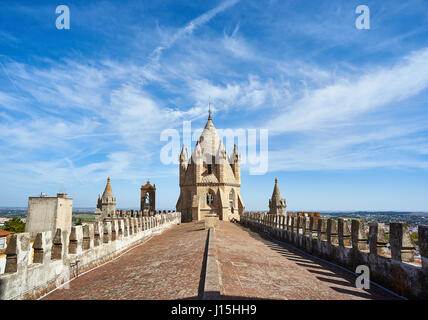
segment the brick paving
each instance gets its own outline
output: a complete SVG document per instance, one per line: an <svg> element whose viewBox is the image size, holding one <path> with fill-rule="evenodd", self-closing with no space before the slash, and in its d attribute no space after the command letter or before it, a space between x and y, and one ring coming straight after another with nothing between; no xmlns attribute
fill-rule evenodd
<svg viewBox="0 0 428 320"><path fill-rule="evenodd" d="M334 300L379 299L396 299L393 295L372 286L370 290L357 289L354 285L356 280L352 274L294 250L292 246L275 243L241 226L230 223L221 222L220 228L217 232L217 250L221 276L221 294L226 299L246 299L250 298L269 299L295 299L304 300L309 299L313 300L324 299Z"/></svg>
<svg viewBox="0 0 428 320"><path fill-rule="evenodd" d="M300 253L287 245L283 246L268 240L236 224L220 221L220 228L216 232L216 246L221 278L220 286L223 299L356 299L393 299L395 297L375 287L367 291L354 288L355 277L347 272ZM71 282L69 289L56 290L43 299L116 299L149 299L200 299L202 295L204 255L207 235L203 222L192 222L173 227L139 247L132 250L116 260L79 277Z"/></svg>
<svg viewBox="0 0 428 320"><path fill-rule="evenodd" d="M58 289L43 299L75 300L79 299L90 300L106 300L115 299L137 300L144 299L152 300L161 299L197 299L200 294L200 277L204 255L207 234L203 223L186 223L171 228L160 235L154 237L149 241L125 254L116 260L79 277L71 282L69 289Z"/></svg>

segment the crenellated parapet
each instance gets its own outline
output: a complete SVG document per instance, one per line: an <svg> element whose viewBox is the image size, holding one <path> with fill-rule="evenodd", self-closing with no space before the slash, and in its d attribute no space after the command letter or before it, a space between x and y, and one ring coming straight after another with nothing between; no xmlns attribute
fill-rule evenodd
<svg viewBox="0 0 428 320"><path fill-rule="evenodd" d="M13 299L34 299L59 286L80 272L88 270L119 255L130 247L140 243L152 235L172 226L181 223L181 212L175 212L157 214L151 217L138 216L137 210L134 217L120 217L120 210L117 219L109 221L98 221L93 224L72 227L71 231L56 229L55 233L51 231L41 232L36 235L33 244L31 245L30 233L21 233L12 235L6 250L6 260L5 273L0 275L0 300Z"/></svg>
<svg viewBox="0 0 428 320"><path fill-rule="evenodd" d="M269 233L272 237L297 247L311 254L343 266L355 273L357 266L362 265L368 266L370 271L370 279L399 294L408 298L419 299L428 299L428 226L419 225L418 243L419 248L412 241L407 224L394 222L389 224L389 242L383 224L370 223L368 235L365 230L364 222L356 219L349 220L345 219L322 218L317 215L306 215L299 212L287 212L286 216L252 212L244 212L240 218L240 223L245 226L257 231ZM413 262L418 248L421 257L422 265Z"/></svg>
<svg viewBox="0 0 428 320"><path fill-rule="evenodd" d="M382 256L386 256L387 255L388 247L387 249L388 241L385 232L384 224L382 223L381 223L374 222L369 224L369 241L370 253L375 254Z"/></svg>

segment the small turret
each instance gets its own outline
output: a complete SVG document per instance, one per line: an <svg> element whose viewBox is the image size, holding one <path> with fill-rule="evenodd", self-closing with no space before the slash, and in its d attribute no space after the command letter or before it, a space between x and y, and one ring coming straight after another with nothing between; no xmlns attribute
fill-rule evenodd
<svg viewBox="0 0 428 320"><path fill-rule="evenodd" d="M224 183L225 181L225 165L229 165L227 160L228 158L226 150L224 146L220 146L215 157L215 165L216 175L219 182L220 183Z"/></svg>
<svg viewBox="0 0 428 320"><path fill-rule="evenodd" d="M110 219L114 217L116 212L116 200L113 194L110 182L110 177L108 177L107 182L102 198L102 218L105 219Z"/></svg>
<svg viewBox="0 0 428 320"><path fill-rule="evenodd" d="M232 168L235 178L240 185L241 182L240 171L240 167L241 155L238 153L236 144L234 144L234 147L233 152L230 157L230 164Z"/></svg>
<svg viewBox="0 0 428 320"><path fill-rule="evenodd" d="M198 141L195 147L194 152L192 156L192 161L194 165L195 171L195 183L200 183L201 181L201 175L203 168L202 150L200 145Z"/></svg>
<svg viewBox="0 0 428 320"><path fill-rule="evenodd" d="M102 200L100 194L98 194L97 204L96 208L100 209L101 211L102 207Z"/></svg>
<svg viewBox="0 0 428 320"><path fill-rule="evenodd" d="M278 184L278 181L276 177L275 179L275 183L272 195L272 197L269 201L269 207L270 211L269 212L270 214L281 215L285 215L286 213L286 203L285 199L282 198Z"/></svg>
<svg viewBox="0 0 428 320"><path fill-rule="evenodd" d="M112 188L111 187L110 181L110 177L108 177L107 182L102 198L103 200L107 200L109 198L113 198Z"/></svg>
<svg viewBox="0 0 428 320"><path fill-rule="evenodd" d="M189 158L186 146L183 144L181 152L179 156L180 170L180 184L181 184L184 177L186 171L188 167L189 162Z"/></svg>
<svg viewBox="0 0 428 320"><path fill-rule="evenodd" d="M186 166L187 166L189 158L188 155L187 149L185 145L183 143L182 148L179 158L180 164L186 164Z"/></svg>

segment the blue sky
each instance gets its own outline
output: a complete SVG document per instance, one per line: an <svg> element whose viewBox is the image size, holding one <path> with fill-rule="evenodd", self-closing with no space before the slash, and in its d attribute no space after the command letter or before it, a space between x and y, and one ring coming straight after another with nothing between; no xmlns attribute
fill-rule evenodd
<svg viewBox="0 0 428 320"><path fill-rule="evenodd" d="M214 110L214 123L217 128L269 128L269 171L263 175L249 175L248 166L243 166L241 193L247 209L266 210L276 176L289 210L428 210L428 3L424 0L396 1L237 1L173 1L38 1L1 1L0 20L0 182L0 206L26 206L28 196L66 192L74 199L74 207L95 207L98 192L102 194L107 176L111 177L113 190L119 207L139 207L139 186L149 178L157 187L157 204L159 208L174 208L178 195L178 166L160 164L160 150L166 143L160 140L160 133L167 128L181 129L183 121L191 119L193 129L205 125L209 96ZM355 7L365 3L370 9L371 30L357 30ZM55 7L64 3L70 7L70 30L57 30Z"/></svg>

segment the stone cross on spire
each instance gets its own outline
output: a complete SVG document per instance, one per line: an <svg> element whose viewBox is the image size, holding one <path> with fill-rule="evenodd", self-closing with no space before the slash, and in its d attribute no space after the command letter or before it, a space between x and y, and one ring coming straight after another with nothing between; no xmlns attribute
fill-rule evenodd
<svg viewBox="0 0 428 320"><path fill-rule="evenodd" d="M211 103L209 98L209 108L208 112L209 112L208 120L212 120L211 113Z"/></svg>

